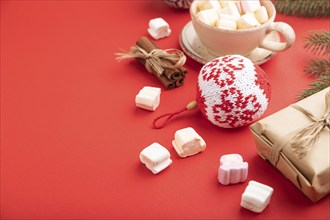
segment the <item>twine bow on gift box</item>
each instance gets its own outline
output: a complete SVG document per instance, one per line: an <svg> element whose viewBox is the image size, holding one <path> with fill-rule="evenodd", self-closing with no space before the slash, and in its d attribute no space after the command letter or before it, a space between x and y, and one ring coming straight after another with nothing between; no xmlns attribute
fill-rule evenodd
<svg viewBox="0 0 330 220"><path fill-rule="evenodd" d="M319 135L326 127L330 130L330 91L328 91L325 96L325 104L326 108L325 109L324 115L320 118L315 117L312 113L305 109L297 105L290 105L294 108L302 113L309 118L312 122L311 124L295 133L291 138L289 136L289 143L292 149L294 154L300 159L304 158L314 145L318 139ZM288 143L288 138L283 138L279 143L274 145L273 150L271 154L270 160L273 165L276 165L279 159L279 155L282 150Z"/></svg>
<svg viewBox="0 0 330 220"><path fill-rule="evenodd" d="M301 130L291 139L290 143L294 153L296 154L299 159L303 158L315 143L318 139L319 135L324 128L327 127L330 129L330 92L327 92L326 97L325 95L326 110L324 116L318 119L313 114L297 105L292 105L292 107L305 114L309 119L313 121L310 125L305 128Z"/></svg>
<svg viewBox="0 0 330 220"><path fill-rule="evenodd" d="M121 60L131 58L139 58L145 60L145 68L152 74L154 70L160 77L163 73L165 68L171 69L175 69L181 67L185 64L186 60L186 58L184 54L180 51L176 49L164 49L166 50L158 49L154 49L149 52L138 46L132 46L130 52L126 53L117 53L117 60ZM170 62L165 62L168 61ZM173 63L175 64L170 64Z"/></svg>

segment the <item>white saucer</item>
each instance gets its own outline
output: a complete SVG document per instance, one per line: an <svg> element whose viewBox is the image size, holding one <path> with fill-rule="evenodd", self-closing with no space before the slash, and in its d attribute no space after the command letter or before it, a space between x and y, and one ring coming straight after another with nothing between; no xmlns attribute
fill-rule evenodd
<svg viewBox="0 0 330 220"><path fill-rule="evenodd" d="M180 34L179 42L181 47L186 54L196 61L202 64L205 64L210 61L218 57L209 52L205 46L201 43L196 33L191 21L185 25ZM266 62L278 53L264 49L260 48L256 48L247 56L251 61L258 65L262 64ZM267 39L279 42L280 41L280 37L278 33L274 31L267 35Z"/></svg>

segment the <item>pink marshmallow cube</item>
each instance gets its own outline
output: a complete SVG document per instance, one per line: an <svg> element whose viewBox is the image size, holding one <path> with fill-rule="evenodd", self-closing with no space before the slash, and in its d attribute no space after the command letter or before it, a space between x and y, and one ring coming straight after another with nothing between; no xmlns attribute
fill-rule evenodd
<svg viewBox="0 0 330 220"><path fill-rule="evenodd" d="M228 155L223 155L220 159L220 166L218 170L218 178L219 182L223 185L235 184L240 182L244 182L247 178L248 172L248 164L247 162L243 162L241 155L237 154L226 154Z"/></svg>

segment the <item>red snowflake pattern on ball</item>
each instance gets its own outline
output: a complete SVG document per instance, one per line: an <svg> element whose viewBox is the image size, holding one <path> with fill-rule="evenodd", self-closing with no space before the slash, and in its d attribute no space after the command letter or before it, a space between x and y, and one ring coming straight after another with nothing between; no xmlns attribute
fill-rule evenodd
<svg viewBox="0 0 330 220"><path fill-rule="evenodd" d="M203 79L208 81L212 79L216 82L215 83L222 87L226 85L230 85L234 82L235 78L234 72L240 70L244 69L244 66L243 59L236 57L225 56L220 60L221 59L216 59L210 62L207 66L207 68L202 68L201 73L203 77ZM219 77L221 73L226 73L226 77L224 79L220 79ZM236 59L237 63L229 63L233 61ZM229 62L228 66L225 64Z"/></svg>
<svg viewBox="0 0 330 220"><path fill-rule="evenodd" d="M266 75L267 74L263 74L263 71L259 66L255 65L257 74L256 73L256 78L255 83L260 86L261 89L264 90L264 95L267 96L268 99L270 99L270 93L271 95L270 87L271 89L269 81Z"/></svg>
<svg viewBox="0 0 330 220"><path fill-rule="evenodd" d="M200 72L198 79L197 100L200 109L205 117L206 117L214 124L221 127L232 128L243 126L261 117L261 116L267 108L270 96L270 86L269 81L266 75L260 67L254 64L248 59L239 55L226 55L228 56L220 57L204 65Z"/></svg>

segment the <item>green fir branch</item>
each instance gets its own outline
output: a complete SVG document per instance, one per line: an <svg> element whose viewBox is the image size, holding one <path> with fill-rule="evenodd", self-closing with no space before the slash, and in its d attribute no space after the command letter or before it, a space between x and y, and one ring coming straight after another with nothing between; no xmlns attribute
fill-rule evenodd
<svg viewBox="0 0 330 220"><path fill-rule="evenodd" d="M310 60L308 64L308 68L307 68L303 71L308 74L310 78L311 77L315 77L317 78L323 75L330 75L330 60L329 58L327 59L314 59Z"/></svg>
<svg viewBox="0 0 330 220"><path fill-rule="evenodd" d="M308 85L311 87L307 89L300 93L298 96L299 99L302 99L314 94L330 86L330 74L326 74L326 75L321 76L314 82Z"/></svg>
<svg viewBox="0 0 330 220"><path fill-rule="evenodd" d="M330 54L330 32L324 31L320 33L316 32L313 32L308 35L305 42L304 47L307 51L310 50L315 54L320 54L325 55Z"/></svg>
<svg viewBox="0 0 330 220"><path fill-rule="evenodd" d="M310 86L298 95L298 98L301 99L305 98L326 88L330 86L330 33L326 31L319 33L315 32L310 33L305 40L304 48L308 51L309 50L316 55L322 55L327 57L320 59L313 59L309 61L308 66L310 66L303 71L311 77L312 76L317 78L315 81L308 85Z"/></svg>
<svg viewBox="0 0 330 220"><path fill-rule="evenodd" d="M299 16L306 17L330 17L330 1L328 0L271 0L273 1L278 13L283 13L283 14Z"/></svg>

